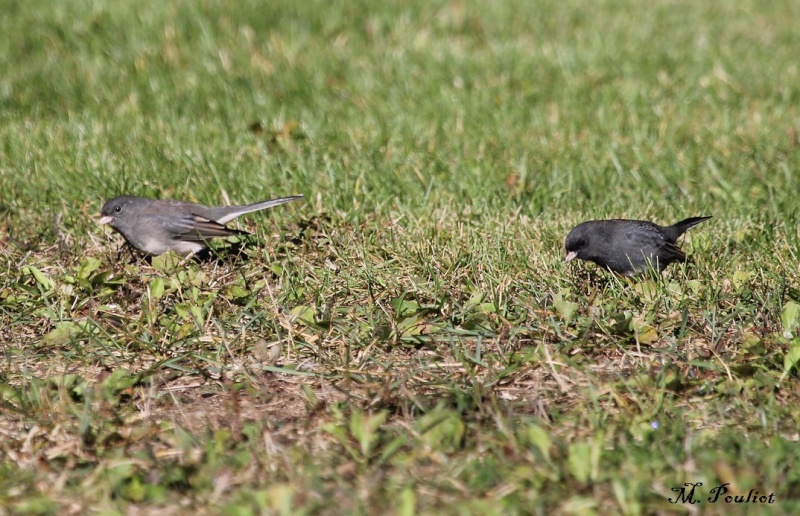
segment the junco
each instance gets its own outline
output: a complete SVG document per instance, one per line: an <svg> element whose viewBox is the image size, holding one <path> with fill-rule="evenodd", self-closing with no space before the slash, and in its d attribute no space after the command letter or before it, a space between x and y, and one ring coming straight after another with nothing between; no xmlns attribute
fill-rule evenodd
<svg viewBox="0 0 800 516"><path fill-rule="evenodd" d="M671 226L662 226L647 221L615 219L611 220L598 220L583 222L571 230L566 239L565 245L567 253L565 263L576 258L591 261L614 272L626 276L631 276L644 272L649 265L661 272L672 262L685 262L686 256L676 245L677 239L690 228L712 217L690 217Z"/></svg>
<svg viewBox="0 0 800 516"><path fill-rule="evenodd" d="M269 208L302 198L302 194L258 202L244 206L212 207L186 202L166 200L157 200L132 196L120 196L107 201L102 208L99 224L109 224L124 237L131 246L149 255L159 255L171 250L181 255L190 255L198 252L207 247L207 243L211 238L228 236L247 233L243 231L227 228L226 223L242 215Z"/></svg>

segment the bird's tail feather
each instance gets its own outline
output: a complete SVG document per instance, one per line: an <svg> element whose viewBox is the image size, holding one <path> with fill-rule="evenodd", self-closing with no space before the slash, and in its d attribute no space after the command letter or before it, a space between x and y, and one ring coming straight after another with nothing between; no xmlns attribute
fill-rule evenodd
<svg viewBox="0 0 800 516"><path fill-rule="evenodd" d="M223 225L236 218L245 214L270 208L296 200L303 198L303 195L296 195L294 196L282 197L241 206L238 206L233 209L229 208L225 210L226 212L224 215L217 217L217 222Z"/></svg>
<svg viewBox="0 0 800 516"><path fill-rule="evenodd" d="M283 204L303 198L303 195L282 197L258 202L241 207L242 214L261 210L274 207Z"/></svg>
<svg viewBox="0 0 800 516"><path fill-rule="evenodd" d="M700 223L713 217L711 216L702 216L700 217L693 217L685 219L665 228L668 237L674 242L684 233L691 228Z"/></svg>

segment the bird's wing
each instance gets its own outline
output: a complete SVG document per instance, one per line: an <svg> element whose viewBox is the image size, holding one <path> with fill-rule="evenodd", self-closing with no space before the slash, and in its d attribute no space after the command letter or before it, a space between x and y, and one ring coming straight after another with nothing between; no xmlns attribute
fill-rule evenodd
<svg viewBox="0 0 800 516"><path fill-rule="evenodd" d="M662 263L666 264L675 261L683 262L686 258L685 254L673 243L669 242L665 235L656 225L638 225L625 232L625 238L627 242L626 248L635 249L640 249L645 258L652 256L656 256Z"/></svg>
<svg viewBox="0 0 800 516"><path fill-rule="evenodd" d="M202 242L217 237L227 237L233 235L246 234L246 232L229 228L214 221L196 214L179 217L172 217L167 225L167 229L175 240L191 242Z"/></svg>
<svg viewBox="0 0 800 516"><path fill-rule="evenodd" d="M686 256L681 249L676 246L678 245L665 241L661 245L661 251L659 254L659 256L670 262L674 261L679 262L683 262L686 260Z"/></svg>

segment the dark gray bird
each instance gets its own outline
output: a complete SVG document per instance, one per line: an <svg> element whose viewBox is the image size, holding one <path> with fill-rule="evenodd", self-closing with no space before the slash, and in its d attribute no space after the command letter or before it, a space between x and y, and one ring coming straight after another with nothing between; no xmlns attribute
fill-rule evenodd
<svg viewBox="0 0 800 516"><path fill-rule="evenodd" d="M207 247L208 240L217 237L227 237L232 235L247 234L246 232L226 227L226 223L242 215L276 206L302 198L302 194L258 202L242 206L218 207L209 207L193 203L167 200L157 200L132 196L120 196L107 201L102 208L99 224L108 224L121 234L129 244L141 252L151 255L159 255L171 250L181 255L190 255L198 252Z"/></svg>
<svg viewBox="0 0 800 516"><path fill-rule="evenodd" d="M565 263L577 258L591 261L614 272L626 276L631 276L642 273L651 265L661 273L671 262L685 262L686 257L676 244L679 237L690 228L710 218L706 217L690 217L671 226L662 226L646 221L617 219L588 221L580 224L571 230L566 239L565 246L567 253Z"/></svg>

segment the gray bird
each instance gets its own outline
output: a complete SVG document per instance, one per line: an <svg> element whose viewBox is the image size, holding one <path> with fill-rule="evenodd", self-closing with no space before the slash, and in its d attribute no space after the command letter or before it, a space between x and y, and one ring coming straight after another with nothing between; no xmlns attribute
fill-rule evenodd
<svg viewBox="0 0 800 516"><path fill-rule="evenodd" d="M646 221L617 219L588 221L580 224L571 230L566 239L565 246L567 253L565 263L577 258L590 261L619 274L626 276L632 276L644 272L650 265L661 272L672 262L685 262L686 256L676 245L678 238L690 228L710 218L706 217L690 217L671 226L662 226Z"/></svg>
<svg viewBox="0 0 800 516"><path fill-rule="evenodd" d="M302 194L258 202L242 206L218 207L209 207L193 203L167 200L157 200L132 196L120 196L107 201L102 208L99 224L108 224L123 236L130 245L140 251L149 255L159 255L171 250L183 256L194 254L206 248L210 239L248 233L226 227L226 223L242 215L276 206L302 198Z"/></svg>

